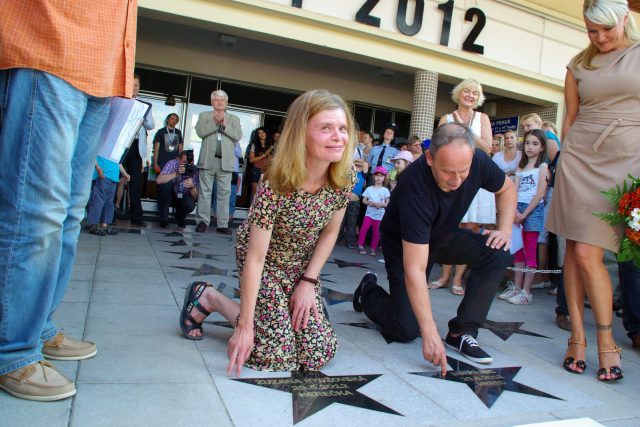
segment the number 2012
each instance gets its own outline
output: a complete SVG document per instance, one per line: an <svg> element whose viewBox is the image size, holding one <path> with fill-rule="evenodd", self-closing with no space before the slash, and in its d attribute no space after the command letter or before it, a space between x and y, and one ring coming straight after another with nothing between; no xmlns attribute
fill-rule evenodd
<svg viewBox="0 0 640 427"><path fill-rule="evenodd" d="M399 31L408 36L412 36L416 34L421 30L424 12L424 0L414 0L416 4L413 21L410 25L407 22L407 16L406 16L409 0L399 0L396 18L396 23ZM484 54L484 46L474 43L486 24L486 17L483 11L475 7L467 10L465 14L465 21L473 22L474 18L477 18L474 26L467 36L463 43L462 50L480 54ZM445 3L438 4L438 9L443 12L443 18L440 42L441 45L448 46L449 40L452 17L454 6L454 0L449 0ZM373 9L381 0L366 0L357 12L355 18L357 22L376 27L380 27L381 19L370 14ZM303 0L292 0L292 7L302 8Z"/></svg>

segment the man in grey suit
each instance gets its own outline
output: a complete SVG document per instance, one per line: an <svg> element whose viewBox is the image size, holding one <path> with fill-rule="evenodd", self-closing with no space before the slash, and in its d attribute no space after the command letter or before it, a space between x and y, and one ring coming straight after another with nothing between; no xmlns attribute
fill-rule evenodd
<svg viewBox="0 0 640 427"><path fill-rule="evenodd" d="M217 190L217 227L216 231L223 234L233 234L228 227L229 215L229 203L232 173L235 169L235 149L234 144L238 144L242 136L242 131L239 118L231 114L225 112L228 101L228 96L223 90L218 90L211 93L211 103L214 110L200 113L196 126L196 133L203 140L197 165L199 172L200 194L196 214L198 224L196 230L198 232L205 232L210 221L213 180L215 179Z"/></svg>

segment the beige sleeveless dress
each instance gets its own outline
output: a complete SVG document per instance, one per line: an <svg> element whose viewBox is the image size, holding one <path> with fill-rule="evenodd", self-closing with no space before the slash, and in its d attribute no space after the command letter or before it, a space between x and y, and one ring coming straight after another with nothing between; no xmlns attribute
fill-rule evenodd
<svg viewBox="0 0 640 427"><path fill-rule="evenodd" d="M569 66L577 82L580 102L577 118L564 139L555 184L554 193L545 227L550 231L571 240L591 244L618 253L623 227L613 227L595 216L594 212L613 212L614 209L600 192L622 183L629 173L640 177L640 43L635 43L628 48L597 55L593 63L601 67L593 71Z"/></svg>

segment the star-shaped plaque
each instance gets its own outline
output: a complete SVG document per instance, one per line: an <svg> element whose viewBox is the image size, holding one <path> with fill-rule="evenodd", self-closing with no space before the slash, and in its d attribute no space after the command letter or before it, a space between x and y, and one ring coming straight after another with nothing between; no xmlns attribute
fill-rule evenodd
<svg viewBox="0 0 640 427"><path fill-rule="evenodd" d="M181 252L165 251L163 252L179 255L181 255L180 259L208 259L210 260L221 261L217 258L224 255L218 254L207 254L193 250L189 250L191 251Z"/></svg>
<svg viewBox="0 0 640 427"><path fill-rule="evenodd" d="M223 282L221 282L217 287L216 285L216 289L224 295L231 299L236 299L240 298L240 291L237 287L230 286Z"/></svg>
<svg viewBox="0 0 640 427"><path fill-rule="evenodd" d="M163 234L165 238L166 237L183 237L185 236L181 233L175 231L171 232L166 232L158 231L155 233Z"/></svg>
<svg viewBox="0 0 640 427"><path fill-rule="evenodd" d="M233 326L227 321L217 321L205 320L204 323L205 323L226 328L233 329Z"/></svg>
<svg viewBox="0 0 640 427"><path fill-rule="evenodd" d="M327 279L328 276L332 276L331 275L330 273L322 273L321 272L320 277L321 282L335 283L337 282Z"/></svg>
<svg viewBox="0 0 640 427"><path fill-rule="evenodd" d="M312 372L296 371L288 378L257 378L233 379L237 381L286 392L292 393L293 413L293 423L295 424L309 417L334 403L339 403L365 409L397 415L403 415L357 391L361 387L378 378L382 374L362 375L329 376L319 372Z"/></svg>
<svg viewBox="0 0 640 427"><path fill-rule="evenodd" d="M353 294L340 292L323 286L321 292L321 296L325 298L329 306L345 302L352 301L353 297Z"/></svg>
<svg viewBox="0 0 640 427"><path fill-rule="evenodd" d="M487 319L481 327L489 330L499 337L504 341L505 341L509 338L514 334L518 334L539 337L546 338L550 338L545 336L521 329L520 328L525 322L495 322Z"/></svg>
<svg viewBox="0 0 640 427"><path fill-rule="evenodd" d="M340 268L344 268L353 267L359 268L368 269L368 264L364 263L354 262L350 262L334 258L333 261L329 261L328 263L335 264Z"/></svg>
<svg viewBox="0 0 640 427"><path fill-rule="evenodd" d="M195 276L218 275L226 276L228 270L218 268L208 264L204 263L199 267L191 267L175 266L171 266L174 268L183 269L193 271L192 277Z"/></svg>
<svg viewBox="0 0 640 427"><path fill-rule="evenodd" d="M451 357L447 356L448 363L453 369L448 371L443 379L440 373L428 372L413 372L410 374L441 379L466 384L489 409L498 399L503 391L509 391L552 399L563 400L557 397L517 382L513 380L521 368L520 366L515 367L493 368L479 369L469 364Z"/></svg>
<svg viewBox="0 0 640 427"><path fill-rule="evenodd" d="M184 239L181 239L177 241L170 241L162 240L162 242L171 243L170 247L171 246L188 246L190 245L194 247L204 247L208 245L207 243L190 243L192 244L187 243Z"/></svg>

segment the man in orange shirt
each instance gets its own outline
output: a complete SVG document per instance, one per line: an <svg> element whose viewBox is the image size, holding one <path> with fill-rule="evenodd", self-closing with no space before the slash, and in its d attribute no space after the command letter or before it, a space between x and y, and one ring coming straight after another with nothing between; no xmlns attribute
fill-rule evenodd
<svg viewBox="0 0 640 427"><path fill-rule="evenodd" d="M137 10L137 0L91 1L40 0L28 2L5 2L0 20L0 158L4 163L0 169L0 210L4 213L0 225L0 388L17 397L31 400L48 401L63 399L76 393L75 385L43 359L79 360L94 356L97 351L93 343L74 340L61 333L52 321L53 314L63 298L72 270L81 221L88 198L100 132L108 116L111 96L132 96ZM37 19L39 25L24 25Z"/></svg>

